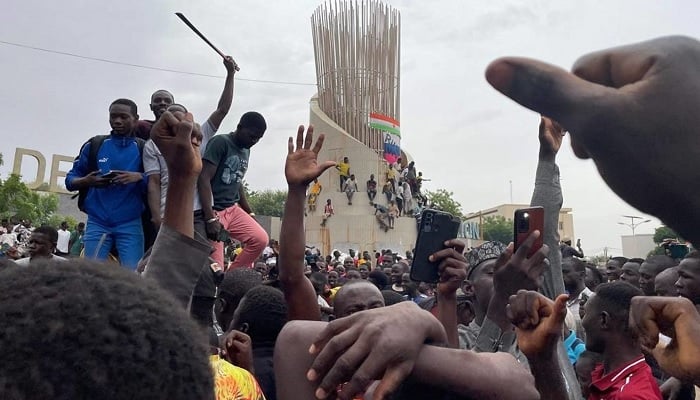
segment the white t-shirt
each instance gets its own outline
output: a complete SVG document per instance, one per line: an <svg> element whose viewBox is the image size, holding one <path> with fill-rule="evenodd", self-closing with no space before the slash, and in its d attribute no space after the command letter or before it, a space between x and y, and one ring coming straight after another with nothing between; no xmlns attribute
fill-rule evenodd
<svg viewBox="0 0 700 400"><path fill-rule="evenodd" d="M26 266L30 265L30 257L27 257L16 260L15 263L19 266ZM53 261L66 261L66 259L62 257L54 255L52 255L50 259Z"/></svg>
<svg viewBox="0 0 700 400"><path fill-rule="evenodd" d="M56 248L59 252L64 253L68 253L69 251L69 244L71 233L67 230L60 229L56 232L58 232L58 236Z"/></svg>
<svg viewBox="0 0 700 400"><path fill-rule="evenodd" d="M160 212L162 217L164 213L165 204L167 196L168 178L168 174L167 165L163 156L153 141L149 139L144 146L143 155L143 159L144 173L148 176L158 173L160 177L161 194L160 195ZM200 156L203 155L207 144L216 132L216 129L208 119L201 127L203 137L200 149ZM195 185L194 192L195 194L193 203L195 211L201 209L201 204L196 186Z"/></svg>

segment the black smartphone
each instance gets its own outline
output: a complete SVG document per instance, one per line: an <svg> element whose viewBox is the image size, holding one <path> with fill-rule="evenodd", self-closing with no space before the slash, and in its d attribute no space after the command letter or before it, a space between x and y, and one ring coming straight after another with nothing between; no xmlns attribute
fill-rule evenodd
<svg viewBox="0 0 700 400"><path fill-rule="evenodd" d="M514 250L515 252L533 231L538 230L540 231L540 235L535 241L529 251L527 257L531 257L533 255L543 246L544 224L544 209L541 207L533 207L529 208L516 210L514 214Z"/></svg>
<svg viewBox="0 0 700 400"><path fill-rule="evenodd" d="M111 170L106 173L101 175L100 177L104 179L107 179L111 180L117 177L117 172Z"/></svg>
<svg viewBox="0 0 700 400"><path fill-rule="evenodd" d="M422 212L420 222L410 276L413 281L434 283L439 281L438 263L429 261L428 257L433 254L445 248L444 242L456 238L461 223L460 219L448 213L431 209L427 209Z"/></svg>

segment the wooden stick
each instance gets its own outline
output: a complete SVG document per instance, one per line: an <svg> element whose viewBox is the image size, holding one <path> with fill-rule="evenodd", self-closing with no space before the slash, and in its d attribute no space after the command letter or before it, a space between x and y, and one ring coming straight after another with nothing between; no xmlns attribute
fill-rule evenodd
<svg viewBox="0 0 700 400"><path fill-rule="evenodd" d="M226 55L210 42L183 14L178 12L174 14L179 17L183 22L213 49L224 59L226 58ZM237 64L235 67L236 71L240 70Z"/></svg>

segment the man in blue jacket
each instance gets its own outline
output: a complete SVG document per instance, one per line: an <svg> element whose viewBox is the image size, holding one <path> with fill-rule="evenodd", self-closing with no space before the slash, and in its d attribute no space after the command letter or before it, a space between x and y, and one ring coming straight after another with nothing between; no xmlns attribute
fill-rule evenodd
<svg viewBox="0 0 700 400"><path fill-rule="evenodd" d="M109 120L112 131L101 143L96 153L90 150L93 140L87 142L82 148L66 178L66 188L71 191L87 189L83 210L88 214L87 226L84 237L85 255L90 258L106 259L112 247L116 247L121 264L134 270L143 253L143 233L141 221L141 214L144 208L143 198L147 183L144 178L140 146L132 133L138 122L137 105L130 99L117 99L109 106ZM96 154L96 160L89 160L91 154ZM90 164L98 166L95 170L90 170Z"/></svg>

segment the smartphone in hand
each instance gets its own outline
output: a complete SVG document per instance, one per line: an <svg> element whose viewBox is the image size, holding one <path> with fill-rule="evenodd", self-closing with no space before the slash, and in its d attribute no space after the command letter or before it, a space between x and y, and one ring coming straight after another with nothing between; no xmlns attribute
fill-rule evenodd
<svg viewBox="0 0 700 400"><path fill-rule="evenodd" d="M533 231L538 230L540 235L533 244L529 251L527 256L528 258L535 254L543 246L544 226L544 209L541 207L533 207L529 208L516 210L514 214L514 237L513 241L514 245L514 251L516 251Z"/></svg>
<svg viewBox="0 0 700 400"><path fill-rule="evenodd" d="M433 283L438 282L439 278L438 263L429 261L428 257L433 254L445 248L444 242L456 238L461 223L460 219L448 213L431 209L427 209L422 212L421 217L410 275L412 280L418 282L429 282Z"/></svg>
<svg viewBox="0 0 700 400"><path fill-rule="evenodd" d="M111 170L106 173L101 175L100 177L104 179L114 180L117 176L117 172Z"/></svg>

